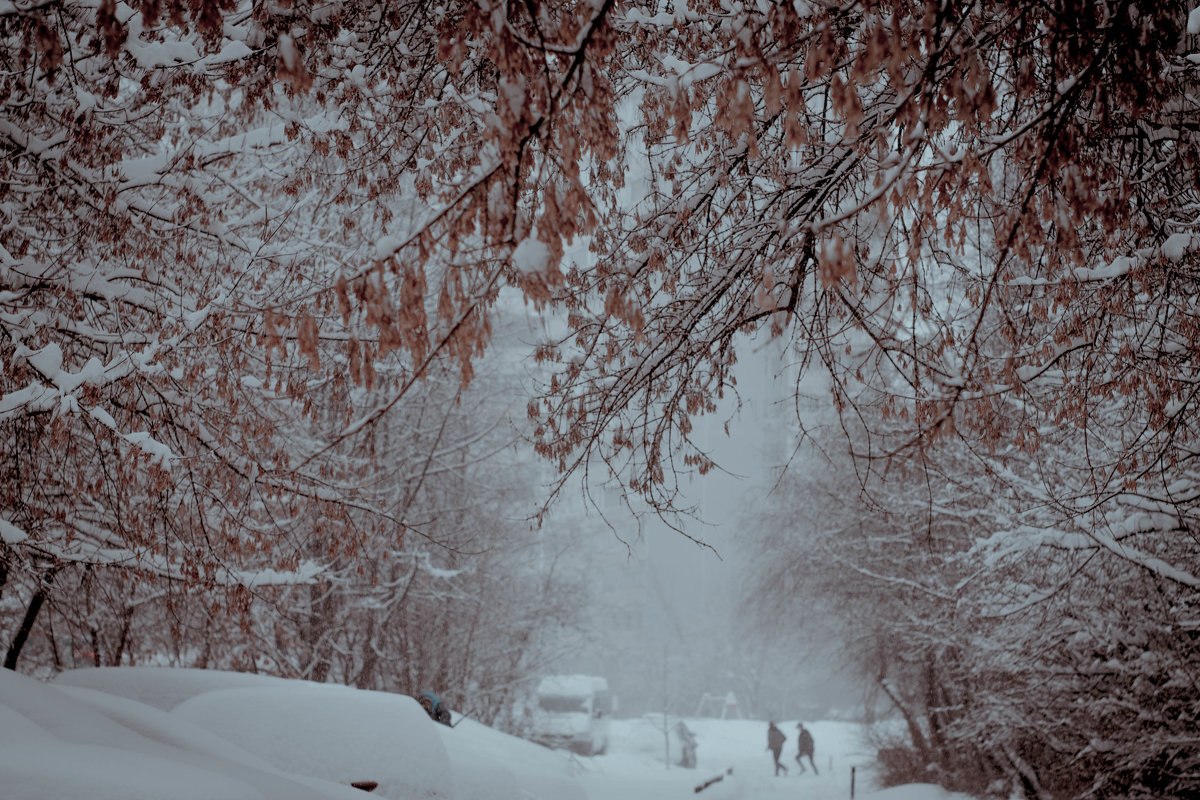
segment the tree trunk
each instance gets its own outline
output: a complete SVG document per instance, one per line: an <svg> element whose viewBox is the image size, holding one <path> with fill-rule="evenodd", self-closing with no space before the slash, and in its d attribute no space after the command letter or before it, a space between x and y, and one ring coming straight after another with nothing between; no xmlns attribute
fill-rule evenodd
<svg viewBox="0 0 1200 800"><path fill-rule="evenodd" d="M1010 747L1006 745L1003 749L1006 758L1016 771L1027 793L1031 793L1039 800L1051 800L1051 795L1043 789L1038 778L1036 771Z"/></svg>
<svg viewBox="0 0 1200 800"><path fill-rule="evenodd" d="M48 611L47 624L47 638L50 644L54 667L57 672L64 669L53 625L54 608L52 605Z"/></svg>
<svg viewBox="0 0 1200 800"><path fill-rule="evenodd" d="M212 650L212 639L211 626L212 628L211 616L205 616L203 636L203 645L200 656L194 665L195 668L202 669L207 669L211 658Z"/></svg>
<svg viewBox="0 0 1200 800"><path fill-rule="evenodd" d="M7 652L3 667L15 671L18 659L22 649L30 634L39 612L47 597L55 576L57 569L52 569L44 574L38 587L31 599L25 615Z"/></svg>
<svg viewBox="0 0 1200 800"><path fill-rule="evenodd" d="M326 682L332 667L332 655L327 633L333 623L333 600L334 588L332 584L316 581L309 588L310 612L306 635L310 653L306 679L320 683Z"/></svg>
<svg viewBox="0 0 1200 800"><path fill-rule="evenodd" d="M925 667L926 697L926 716L929 726L931 744L936 752L938 763L945 767L953 768L950 757L946 739L943 732L943 725L945 714L944 708L947 704L946 694L942 686L933 657L929 656L926 661Z"/></svg>
<svg viewBox="0 0 1200 800"><path fill-rule="evenodd" d="M877 678L877 683L893 704L901 713L906 723L913 744L927 765L932 760L928 742L922 731L918 722L907 706L893 691L889 681L882 675Z"/></svg>
<svg viewBox="0 0 1200 800"><path fill-rule="evenodd" d="M364 640L364 654L361 666L352 683L360 689L369 689L373 688L374 675L378 659L375 638L375 615L373 611L367 614L367 622Z"/></svg>
<svg viewBox="0 0 1200 800"><path fill-rule="evenodd" d="M115 667L121 665L129 640L131 631L132 621L135 611L136 606L129 606L124 610L121 631L115 647L109 658L109 665Z"/></svg>

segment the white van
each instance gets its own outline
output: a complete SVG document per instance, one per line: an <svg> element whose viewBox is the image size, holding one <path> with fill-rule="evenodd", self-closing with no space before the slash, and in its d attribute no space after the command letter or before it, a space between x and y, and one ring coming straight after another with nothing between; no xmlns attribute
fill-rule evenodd
<svg viewBox="0 0 1200 800"><path fill-rule="evenodd" d="M596 755L605 753L608 747L610 719L616 705L605 678L586 675L556 675L543 678L536 691L536 706L531 713L531 739L552 748L572 750L583 755Z"/></svg>

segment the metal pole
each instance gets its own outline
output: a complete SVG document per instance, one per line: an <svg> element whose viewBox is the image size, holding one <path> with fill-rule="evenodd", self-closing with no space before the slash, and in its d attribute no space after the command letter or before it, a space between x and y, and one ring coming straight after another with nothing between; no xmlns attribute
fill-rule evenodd
<svg viewBox="0 0 1200 800"><path fill-rule="evenodd" d="M663 650L663 701L664 707L662 720L664 739L665 763L665 769L669 771L671 765L670 756L669 728L668 723L668 703L667 647L664 643Z"/></svg>
<svg viewBox="0 0 1200 800"><path fill-rule="evenodd" d="M854 800L855 794L855 777L856 767L852 765L851 769L850 790L850 799Z"/></svg>

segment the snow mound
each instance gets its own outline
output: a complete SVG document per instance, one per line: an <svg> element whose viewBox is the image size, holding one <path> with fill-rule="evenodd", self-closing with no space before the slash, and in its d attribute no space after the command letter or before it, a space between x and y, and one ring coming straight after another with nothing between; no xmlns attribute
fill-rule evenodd
<svg viewBox="0 0 1200 800"><path fill-rule="evenodd" d="M170 714L219 734L284 772L309 775L342 784L372 780L380 784L373 795L398 800L440 800L454 796L450 759L433 723L413 697L325 684L304 684L226 689L202 693L178 705Z"/></svg>
<svg viewBox="0 0 1200 800"><path fill-rule="evenodd" d="M364 795L345 786L352 781L377 781L373 798L453 798L457 800L587 800L588 794L577 780L578 760L461 717L453 728L434 724L412 698L402 695L238 672L162 667L117 667L68 671L57 676L54 687L130 729L161 741L256 769L288 775L296 782L346 789L360 800ZM0 704L0 745L10 733L16 743L44 734L39 727L7 720ZM160 800L176 800L169 793Z"/></svg>
<svg viewBox="0 0 1200 800"><path fill-rule="evenodd" d="M138 752L96 745L64 744L8 747L0 751L0 779L3 783L5 800L48 800L61 797L86 797L92 800L192 800L264 800L265 795L248 784L222 774Z"/></svg>
<svg viewBox="0 0 1200 800"><path fill-rule="evenodd" d="M506 795L491 792L481 795L473 794L478 788L478 776L466 776L459 782L458 765L467 762L492 768L500 766L515 777L521 800L588 800L589 795L576 779L581 767L576 759L560 751L552 750L494 729L463 717L454 728L434 725L456 765L455 776L459 793L458 800L472 800L477 797L481 800L499 800Z"/></svg>
<svg viewBox="0 0 1200 800"><path fill-rule="evenodd" d="M951 792L935 784L906 784L863 795L863 800L971 800L970 796L961 793Z"/></svg>
<svg viewBox="0 0 1200 800"><path fill-rule="evenodd" d="M262 800L359 800L362 794L349 787L304 780L295 780L267 768L257 768L252 758L229 747L202 741L203 736L167 723L162 711L131 701L78 689L74 692L89 695L88 701L10 670L0 670L0 795L6 800Z"/></svg>

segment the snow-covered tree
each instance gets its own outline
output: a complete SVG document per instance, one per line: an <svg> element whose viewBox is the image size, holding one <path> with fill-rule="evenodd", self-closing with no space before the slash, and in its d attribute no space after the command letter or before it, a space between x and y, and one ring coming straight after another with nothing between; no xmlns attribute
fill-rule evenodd
<svg viewBox="0 0 1200 800"><path fill-rule="evenodd" d="M365 554L399 548L423 582L458 573L461 563L423 563L418 508L441 510L434 538L455 533L446 504L462 487L408 506L375 476L394 474L379 448L444 393L423 394L424 379L468 381L492 333L490 309L506 285L564 313L567 333L539 350L554 375L529 409L538 448L564 476L607 467L660 510L677 502L677 471L709 472L712 458L691 439L695 419L736 389L732 370L750 333L788 343L788 361L829 374L830 401L856 450L858 486L883 476L905 488L876 501L894 519L882 547L904 567L878 575L945 628L955 644L926 683L927 722L947 737L967 724L972 670L1031 641L1027 624L985 626L993 646L960 654L958 607L929 599L966 594L973 626L990 617L995 597L1094 580L1122 592L1118 613L1090 597L1070 647L1052 651L1086 673L1088 632L1120 628L1131 646L1110 658L1127 677L1139 642L1189 636L1196 561L1197 295L1197 18L1182 2L982 0L817 0L791 3L641 2L260 3L249 0L154 2L8 0L0 5L0 576L11 665L47 600L83 588L111 617L73 608L70 623L112 657L129 647L123 628L166 586L171 603L202 593L210 610L249 612L259 591L332 614L321 587L356 572ZM1150 791L1151 757L1098 739L1038 749L1061 759L1122 758L1129 791ZM1170 698L1189 673L1190 644L1169 645L1162 672L1137 674ZM1005 762L1028 786L1078 786L1006 742ZM287 655L306 674L335 669L335 656L315 632ZM586 234L595 258L560 267L565 242ZM1167 607L1162 629L1135 629L1136 605ZM857 567L877 572L871 543L847 536ZM413 435L414 464L430 462L440 445ZM1181 792L1190 770L1182 756L1163 769Z"/></svg>
<svg viewBox="0 0 1200 800"><path fill-rule="evenodd" d="M1196 595L1188 574L1169 565L1195 563L1195 547L1180 547L1180 534L1142 514L1120 533L1064 512L1041 489L1040 475L1017 450L1008 471L992 471L997 459L979 459L965 447L942 446L919 466L898 464L861 491L850 456L814 460L782 478L763 517L756 588L760 616L774 623L801 627L843 643L843 656L881 703L904 721L902 740L882 739L880 756L885 775L896 782L933 779L978 795L1018 792L1031 797L1184 797L1194 792L1194 708L1185 707L1198 657L1193 628ZM1068 449L1053 459L1045 453L1046 463L1068 463L1077 453Z"/></svg>
<svg viewBox="0 0 1200 800"><path fill-rule="evenodd" d="M1192 347L1196 138L1191 94L1197 67L1187 56L1189 16L1183 3L1008 2L831 2L729 6L702 3L629 9L616 26L630 41L618 86L641 105L630 121L621 162L641 176L635 192L595 191L602 223L593 236L594 265L574 268L556 296L573 311L571 332L542 351L560 369L551 391L537 409L543 450L567 470L603 458L660 506L671 504L673 467L709 469L709 456L688 437L695 415L711 411L731 384L742 333L773 334L795 345L791 361L831 372L833 402L852 418L864 383L881 392L873 399L908 421L906 437L885 443L884 452L909 452L959 430L989 446L1034 443L1048 426L1086 427L1120 400L1145 428L1089 465L1099 502L1113 491L1151 465L1186 459Z"/></svg>
<svg viewBox="0 0 1200 800"><path fill-rule="evenodd" d="M590 148L603 152L613 141L607 80L592 64L609 53L606 5L577 16L574 6L494 14L489 6L353 3L315 6L242 2L66 3L15 2L0 8L0 130L3 237L0 241L0 443L0 549L8 603L23 594L27 613L15 615L8 661L14 662L45 599L71 568L98 580L115 571L188 589L230 588L220 608L244 611L252 600L246 587L305 582L373 536L398 535L409 521L394 515L394 499L372 482L382 419L411 399L431 372L466 383L491 330L490 308L503 284L517 284L538 300L557 279L556 255L585 210L578 161ZM528 210L544 191L560 217L537 228Z"/></svg>

